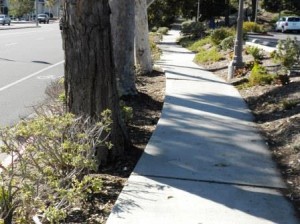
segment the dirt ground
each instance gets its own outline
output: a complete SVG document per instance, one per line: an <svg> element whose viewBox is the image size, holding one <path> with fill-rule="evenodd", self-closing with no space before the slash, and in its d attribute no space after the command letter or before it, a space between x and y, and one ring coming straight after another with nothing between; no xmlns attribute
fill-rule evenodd
<svg viewBox="0 0 300 224"><path fill-rule="evenodd" d="M154 70L151 74L137 77L136 83L139 95L123 99L126 105L133 108L133 117L127 125L130 138L133 146L126 152L126 156L124 158L120 158L116 164L105 166L98 175L103 179L103 188L101 194L94 194L90 201L87 202L79 208L74 210L64 222L69 224L74 223L85 223L94 224L105 223L117 198L121 191L127 179L133 170L152 134L160 117L164 99L165 87L165 75L160 71Z"/></svg>

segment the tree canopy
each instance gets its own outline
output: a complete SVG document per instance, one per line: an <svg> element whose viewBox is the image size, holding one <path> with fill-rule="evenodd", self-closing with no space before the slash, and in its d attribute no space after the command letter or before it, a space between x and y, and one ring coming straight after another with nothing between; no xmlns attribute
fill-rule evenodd
<svg viewBox="0 0 300 224"><path fill-rule="evenodd" d="M228 10L232 9L232 6L237 6L237 0L156 0L149 8L148 16L149 16L149 27L158 26L166 26L172 22L177 16L182 16L186 18L194 18L197 16L198 6L199 2L199 9L200 19L203 20L213 18L211 17L224 16L228 14Z"/></svg>
<svg viewBox="0 0 300 224"><path fill-rule="evenodd" d="M287 10L300 13L299 12L300 10L300 1L298 0L263 0L262 5L262 7L266 9L267 11L274 12L278 12L282 10Z"/></svg>
<svg viewBox="0 0 300 224"><path fill-rule="evenodd" d="M9 0L9 14L13 15L17 17L19 17L32 12L34 11L34 6L35 0Z"/></svg>

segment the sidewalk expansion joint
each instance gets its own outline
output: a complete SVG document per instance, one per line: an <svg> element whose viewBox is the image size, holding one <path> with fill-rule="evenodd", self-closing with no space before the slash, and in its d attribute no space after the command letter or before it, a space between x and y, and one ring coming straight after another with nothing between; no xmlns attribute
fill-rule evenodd
<svg viewBox="0 0 300 224"><path fill-rule="evenodd" d="M132 173L132 175L136 176L140 176L148 178L167 179L174 180L178 180L203 183L208 183L222 185L232 185L244 187L249 187L265 189L279 190L280 191L288 189L285 187L278 187L266 186L255 184L239 183L220 181L208 180L194 179L190 178L172 177L156 175L145 175L136 173Z"/></svg>
<svg viewBox="0 0 300 224"><path fill-rule="evenodd" d="M195 80L199 78L195 77L195 79L187 78L188 79L180 78L166 78L167 80L182 81L199 82L207 82L209 81L199 80Z"/></svg>

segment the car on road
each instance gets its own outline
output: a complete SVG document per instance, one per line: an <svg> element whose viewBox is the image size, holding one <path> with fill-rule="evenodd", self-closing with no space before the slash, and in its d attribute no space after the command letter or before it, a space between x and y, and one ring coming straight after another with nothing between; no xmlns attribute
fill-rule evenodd
<svg viewBox="0 0 300 224"><path fill-rule="evenodd" d="M5 25L6 24L10 25L11 21L10 17L6 15L2 14L0 16L0 24Z"/></svg>
<svg viewBox="0 0 300 224"><path fill-rule="evenodd" d="M278 21L276 23L275 27L275 31L281 31L282 33L290 31L295 31L299 32L300 30L300 17L296 16L288 16L284 17L280 17Z"/></svg>
<svg viewBox="0 0 300 224"><path fill-rule="evenodd" d="M42 23L47 24L45 23L49 24L49 18L47 14L38 14L37 18L39 23Z"/></svg>

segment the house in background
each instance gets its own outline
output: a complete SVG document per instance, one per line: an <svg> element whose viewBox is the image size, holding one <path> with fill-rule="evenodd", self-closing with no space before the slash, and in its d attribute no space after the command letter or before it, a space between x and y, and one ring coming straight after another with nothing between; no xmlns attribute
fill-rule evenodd
<svg viewBox="0 0 300 224"><path fill-rule="evenodd" d="M52 16L57 18L60 17L61 1L62 0L56 0L56 2L53 7L48 7L47 4L47 0L38 0L38 13L47 13L54 15Z"/></svg>
<svg viewBox="0 0 300 224"><path fill-rule="evenodd" d="M0 0L0 14L8 14L8 0Z"/></svg>

